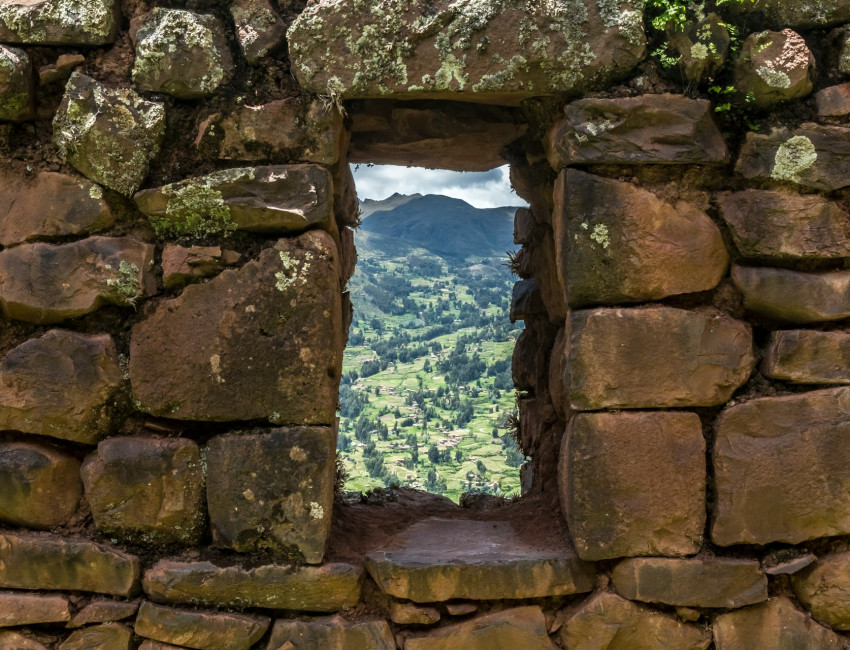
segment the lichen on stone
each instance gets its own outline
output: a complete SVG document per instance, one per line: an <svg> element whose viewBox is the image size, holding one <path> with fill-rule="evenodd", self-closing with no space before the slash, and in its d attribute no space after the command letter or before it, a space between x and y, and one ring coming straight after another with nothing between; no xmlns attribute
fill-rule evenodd
<svg viewBox="0 0 850 650"><path fill-rule="evenodd" d="M48 2L30 2L0 3L0 23L17 36L19 42L33 44L106 44L112 40L116 24L114 6L114 0L55 0Z"/></svg>
<svg viewBox="0 0 850 650"><path fill-rule="evenodd" d="M776 180L785 181L800 182L800 174L812 167L817 159L817 151L810 139L806 136L798 135L790 138L780 145L775 155L773 168L771 172L771 177Z"/></svg>
<svg viewBox="0 0 850 650"><path fill-rule="evenodd" d="M780 70L771 69L765 66L760 66L756 71L760 78L769 86L773 88L789 88L791 84L791 80L787 73Z"/></svg>

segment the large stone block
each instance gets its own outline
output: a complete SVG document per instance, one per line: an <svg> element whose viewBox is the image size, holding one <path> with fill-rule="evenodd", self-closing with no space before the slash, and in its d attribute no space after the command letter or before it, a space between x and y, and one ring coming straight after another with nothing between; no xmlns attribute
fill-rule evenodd
<svg viewBox="0 0 850 650"><path fill-rule="evenodd" d="M560 638L564 646L572 650L706 650L711 642L710 634L704 629L683 623L675 617L635 604L612 593L600 592L584 602L566 621L560 631Z"/></svg>
<svg viewBox="0 0 850 650"><path fill-rule="evenodd" d="M246 569L236 566L218 567L208 562L159 561L144 574L143 589L150 598L159 602L208 605L227 607L259 607L267 609L319 612L332 612L355 607L360 598L363 568L342 563L327 563L320 566L267 565Z"/></svg>
<svg viewBox="0 0 850 650"><path fill-rule="evenodd" d="M797 596L817 620L837 630L850 630L850 552L841 552L823 557L802 572L795 574L791 579L794 590Z"/></svg>
<svg viewBox="0 0 850 650"><path fill-rule="evenodd" d="M87 76L74 72L69 79L62 102L53 120L53 141L62 160L73 166L88 178L121 194L130 196L137 190L148 173L151 160L157 156L165 130L165 104L144 100L131 89L112 89Z"/></svg>
<svg viewBox="0 0 850 650"><path fill-rule="evenodd" d="M568 371L570 399L573 407L579 410L595 410L605 408L645 408L711 406L725 403L737 389L746 382L754 366L751 329L747 324L724 316L716 316L665 307L654 307L643 309L599 309L572 311Z"/></svg>
<svg viewBox="0 0 850 650"><path fill-rule="evenodd" d="M80 462L72 456L50 447L24 442L0 442L0 520L29 528L46 529L66 524L76 511L82 495L82 485L79 478Z"/></svg>
<svg viewBox="0 0 850 650"><path fill-rule="evenodd" d="M140 606L135 622L135 632L138 636L172 644L205 650L247 650L261 638L269 627L270 621L268 617L228 613L212 613L194 610L184 610L145 602Z"/></svg>
<svg viewBox="0 0 850 650"><path fill-rule="evenodd" d="M787 396L760 398L726 408L716 422L717 437L713 454L717 501L712 530L712 541L721 546L778 542L798 543L809 539L850 533L850 502L834 495L844 493L850 486L850 467L844 460L850 448L850 388L835 388Z"/></svg>
<svg viewBox="0 0 850 650"><path fill-rule="evenodd" d="M77 628L96 623L105 623L119 621L134 616L137 612L140 602L136 600L128 601L96 599L83 606L75 613L67 624L67 628Z"/></svg>
<svg viewBox="0 0 850 650"><path fill-rule="evenodd" d="M696 414L681 412L636 412L632 413L582 413L575 415L567 428L561 447L558 475L562 509L578 554L582 559L592 561L638 555L689 555L699 551L705 524L705 445L700 420Z"/></svg>
<svg viewBox="0 0 850 650"><path fill-rule="evenodd" d="M526 650L556 650L556 646L547 635L545 616L538 605L513 608L481 615L467 621L446 626L422 636L413 636L406 638L404 646L405 650L492 650L496 648L514 648Z"/></svg>
<svg viewBox="0 0 850 650"><path fill-rule="evenodd" d="M244 56L249 63L255 64L270 51L283 43L286 35L286 23L274 8L270 0L234 0L230 5L230 12L235 23L237 39Z"/></svg>
<svg viewBox="0 0 850 650"><path fill-rule="evenodd" d="M120 623L110 623L101 625L97 625L81 629L74 632L63 642L58 646L57 650L92 650L96 649L121 650L130 650L132 632L128 627Z"/></svg>
<svg viewBox="0 0 850 650"><path fill-rule="evenodd" d="M130 26L130 35L135 47L135 59L132 74L133 83L143 90L166 93L181 99L190 100L209 96L230 79L233 69L233 63L222 23L212 15L177 9L157 7L151 11L133 19Z"/></svg>
<svg viewBox="0 0 850 650"><path fill-rule="evenodd" d="M140 564L138 558L107 546L79 539L67 539L46 535L0 533L0 587L14 589L87 591L127 597L138 591Z"/></svg>
<svg viewBox="0 0 850 650"><path fill-rule="evenodd" d="M106 237L96 236L67 244L55 245L43 243L24 244L0 251L0 301L9 317L32 323L49 324L91 313L107 303L123 306L135 306L139 299L154 294L156 287L152 271L154 246L126 237Z"/></svg>
<svg viewBox="0 0 850 650"><path fill-rule="evenodd" d="M735 167L735 171L747 179L786 182L808 188L832 191L850 185L850 128L806 123L792 131L784 127L776 128L766 135L749 132Z"/></svg>
<svg viewBox="0 0 850 650"><path fill-rule="evenodd" d="M723 192L716 195L722 216L728 225L737 248L745 258L757 260L808 260L844 258L850 256L850 214L837 202L815 194L803 195L791 192L749 189L739 192Z"/></svg>
<svg viewBox="0 0 850 650"><path fill-rule="evenodd" d="M266 419L276 424L330 424L334 423L341 366L341 311L339 285L338 253L331 237L323 231L310 231L295 239L283 239L237 270L227 270L207 283L188 286L179 297L161 302L133 328L130 345L130 378L134 397L139 401L140 408L153 414L183 420L224 421Z"/></svg>
<svg viewBox="0 0 850 650"><path fill-rule="evenodd" d="M556 183L553 224L556 240L556 259L569 306L576 307L591 304L612 304L655 300L672 295L713 289L725 274L729 258L719 229L704 212L691 203L680 201L675 206L659 199L652 193L628 183L603 178L568 168L562 172Z"/></svg>
<svg viewBox="0 0 850 650"><path fill-rule="evenodd" d="M807 615L796 609L794 605L787 597L779 596L763 604L723 614L716 618L713 629L716 650L752 650L756 648L786 648L796 650L843 650L847 647L844 638L829 629L818 624Z"/></svg>
<svg viewBox="0 0 850 650"><path fill-rule="evenodd" d="M742 294L744 307L755 314L779 321L802 324L842 320L850 316L850 271L804 272L778 268L762 267L749 267L733 265L731 275L732 280Z"/></svg>
<svg viewBox="0 0 850 650"><path fill-rule="evenodd" d="M751 34L747 37L741 46L735 66L735 84L739 100L748 103L757 109L766 110L779 103L801 98L810 94L813 88L813 79L815 68L815 60L804 39L798 34L790 29L785 29L780 32L764 31Z"/></svg>
<svg viewBox="0 0 850 650"><path fill-rule="evenodd" d="M335 472L335 431L329 427L295 427L261 432L227 434L213 438L205 451L208 475L207 500L214 541L238 551L245 552L267 548L287 552L312 564L321 563L330 531Z"/></svg>
<svg viewBox="0 0 850 650"><path fill-rule="evenodd" d="M103 534L129 541L139 541L145 543L176 543L191 545L198 542L205 529L204 492L204 479L199 448L193 441L181 438L165 439L146 437L112 437L100 443L96 452L86 458L81 470L86 496L97 528Z"/></svg>
<svg viewBox="0 0 850 650"><path fill-rule="evenodd" d="M119 27L118 3L113 0L9 0L0 5L0 41L7 43L22 43L32 45L77 45L88 46L105 45L114 41Z"/></svg>
<svg viewBox="0 0 850 650"><path fill-rule="evenodd" d="M51 623L63 623L69 621L70 617L69 601L65 596L36 594L13 592L0 592L0 628L18 626ZM0 644L0 647L7 648L10 646Z"/></svg>
<svg viewBox="0 0 850 650"><path fill-rule="evenodd" d="M724 140L713 120L710 102L702 99L694 100L681 95L660 94L614 99L581 99L566 105L565 117L552 128L545 143L550 164L557 171L568 165L593 163L720 164L728 162L729 154Z"/></svg>
<svg viewBox="0 0 850 650"><path fill-rule="evenodd" d="M0 629L0 647L8 648L11 650L49 650L47 646L42 643L31 636L26 634L22 634L9 630L4 630Z"/></svg>
<svg viewBox="0 0 850 650"><path fill-rule="evenodd" d="M100 437L112 429L114 400L123 380L114 343L109 334L87 335L61 330L50 330L41 337L27 341L13 349L0 361L0 427L87 444L95 444Z"/></svg>
<svg viewBox="0 0 850 650"><path fill-rule="evenodd" d="M573 550L561 545L550 547L531 543L507 522L479 522L429 518L412 526L396 537L390 549L377 549L366 556L366 567L377 584L388 595L417 602L438 602L457 598L481 600L536 598L586 592L593 588L593 567L578 560Z"/></svg>
<svg viewBox="0 0 850 650"><path fill-rule="evenodd" d="M31 62L27 53L23 49L0 46L0 121L19 122L34 118L35 99L33 70Z"/></svg>
<svg viewBox="0 0 850 650"><path fill-rule="evenodd" d="M275 622L266 650L286 650L297 648L325 648L337 650L395 650L396 644L391 629L385 620L350 622L339 616L307 620L294 620L280 619Z"/></svg>
<svg viewBox="0 0 850 650"><path fill-rule="evenodd" d="M827 26L850 21L850 7L842 0L819 0L815 3L784 0L757 0L740 4L739 10L747 12L757 12L763 14L771 24L778 27L813 28L822 28Z"/></svg>
<svg viewBox="0 0 850 650"><path fill-rule="evenodd" d="M332 204L332 181L328 170L317 165L278 165L274 166L237 168L218 171L202 177L191 178L154 189L140 191L134 198L139 209L147 215L159 236L176 236L202 237L242 230L265 233L283 233L301 231L309 227L327 225L333 215Z"/></svg>
<svg viewBox="0 0 850 650"><path fill-rule="evenodd" d="M843 332L830 332L810 330L780 330L772 333L762 370L764 375L771 378L795 383L810 384L850 384L850 334Z"/></svg>
<svg viewBox="0 0 850 650"><path fill-rule="evenodd" d="M612 576L614 586L619 594L631 600L687 607L712 608L737 608L765 601L768 597L767 577L757 561L710 557L698 558L689 559L655 558L637 558L624 560L614 568Z"/></svg>
<svg viewBox="0 0 850 650"><path fill-rule="evenodd" d="M84 178L55 172L39 172L34 179L10 170L0 171L0 245L9 246L40 237L53 237L75 235L103 230L114 224L115 216L103 198L102 188Z"/></svg>
<svg viewBox="0 0 850 650"><path fill-rule="evenodd" d="M615 3L577 0L532 5L518 0L499 1L441 0L428 5L391 0L376 8L362 0L325 1L308 5L288 30L288 41L292 69L302 87L310 93L329 95L332 100L368 97L455 99L513 105L528 97L568 91L579 91L627 74L641 59L645 51L642 3L629 1Z"/></svg>

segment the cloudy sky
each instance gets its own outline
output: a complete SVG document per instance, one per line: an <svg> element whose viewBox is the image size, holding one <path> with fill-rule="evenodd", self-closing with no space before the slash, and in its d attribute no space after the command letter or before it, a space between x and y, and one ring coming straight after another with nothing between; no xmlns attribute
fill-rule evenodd
<svg viewBox="0 0 850 650"><path fill-rule="evenodd" d="M510 186L508 165L486 172L459 172L387 165L377 165L369 167L364 164L352 167L359 198L381 200L397 192L401 194L439 194L462 199L474 206L480 208L507 206L522 206L526 203L513 192Z"/></svg>

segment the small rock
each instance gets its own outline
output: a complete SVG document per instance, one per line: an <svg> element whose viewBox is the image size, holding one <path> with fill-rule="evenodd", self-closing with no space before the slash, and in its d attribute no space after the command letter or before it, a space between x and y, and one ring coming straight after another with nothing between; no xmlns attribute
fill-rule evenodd
<svg viewBox="0 0 850 650"><path fill-rule="evenodd" d="M70 618L69 602L66 597L58 595L47 595L16 592L0 592L0 628L18 626L51 623L67 622ZM4 648L9 646L0 646Z"/></svg>
<svg viewBox="0 0 850 650"><path fill-rule="evenodd" d="M0 363L0 427L87 444L95 444L100 437L112 430L114 401L122 380L114 343L109 334L87 335L61 330L50 330L41 337L27 341L8 352ZM50 509L58 507L60 512L69 512L73 509L68 499L74 497L76 482L67 482L68 495L56 498Z"/></svg>
<svg viewBox="0 0 850 650"><path fill-rule="evenodd" d="M230 11L235 24L237 37L244 56L249 63L255 64L270 51L283 43L286 35L286 24L268 0L234 0L230 5Z"/></svg>
<svg viewBox="0 0 850 650"><path fill-rule="evenodd" d="M138 650L182 650L183 646L178 646L166 643L162 643L157 641L148 640L144 640L140 645Z"/></svg>
<svg viewBox="0 0 850 650"><path fill-rule="evenodd" d="M562 443L558 474L562 509L579 557L587 561L651 554L681 556L699 552L705 521L705 444L699 418L695 413L675 412L637 412L633 413L582 413L575 415L569 424Z"/></svg>
<svg viewBox="0 0 850 650"><path fill-rule="evenodd" d="M283 165L222 170L202 177L191 178L155 189L141 191L134 198L139 209L146 214L160 237L180 236L201 237L242 230L264 233L293 233L314 226L327 226L333 216L332 203L332 182L329 172L320 165Z"/></svg>
<svg viewBox="0 0 850 650"><path fill-rule="evenodd" d="M698 621L702 614L697 610L692 608L684 607L676 607L675 609L677 617L685 622L694 622Z"/></svg>
<svg viewBox="0 0 850 650"><path fill-rule="evenodd" d="M237 251L223 250L218 246L203 247L199 246L185 247L173 244L166 244L162 254L163 281L165 289L174 290L179 289L186 285L190 280L215 275L221 271L225 266L236 263L241 256Z"/></svg>
<svg viewBox="0 0 850 650"><path fill-rule="evenodd" d="M0 4L0 42L36 45L83 45L94 46L111 44L115 39L120 25L118 5L114 0L14 0Z"/></svg>
<svg viewBox="0 0 850 650"><path fill-rule="evenodd" d="M426 636L412 636L407 638L404 646L405 650L492 650L496 648L514 648L526 650L556 650L554 643L549 639L546 629L545 618L539 606L524 606L481 615L466 621L445 626L429 632Z"/></svg>
<svg viewBox="0 0 850 650"><path fill-rule="evenodd" d="M120 650L129 650L132 633L129 627L119 623L111 623L88 627L75 631L62 643L58 646L57 650L93 650L97 649Z"/></svg>
<svg viewBox="0 0 850 650"><path fill-rule="evenodd" d="M672 29L672 22L666 30L670 49L679 56L678 66L686 80L695 84L714 78L726 61L731 43L731 38L726 24L721 17L713 12L698 21L685 23L679 30Z"/></svg>
<svg viewBox="0 0 850 650"><path fill-rule="evenodd" d="M850 316L850 271L804 272L768 267L748 267L733 265L731 276L735 285L743 295L743 302L746 309L758 315L784 322L801 324L842 320Z"/></svg>
<svg viewBox="0 0 850 650"><path fill-rule="evenodd" d="M233 72L233 65L223 26L215 16L185 10L156 7L152 11L132 19L130 27L130 35L135 47L135 61L132 73L133 82L141 89L153 92L162 92L184 100L198 99L213 94L223 84L228 82Z"/></svg>
<svg viewBox="0 0 850 650"><path fill-rule="evenodd" d="M150 163L158 154L165 130L165 104L144 100L131 89L111 89L82 74L74 72L69 79L62 102L53 120L53 141L62 160L72 165L90 179L128 197L137 190L148 173Z"/></svg>
<svg viewBox="0 0 850 650"><path fill-rule="evenodd" d="M299 648L331 648L338 650L395 650L396 644L389 626L385 620L350 622L339 616L307 620L294 620L280 619L275 622L266 650L295 650Z"/></svg>
<svg viewBox="0 0 850 650"><path fill-rule="evenodd" d="M547 313L542 299L540 290L536 279L518 280L513 287L510 308L510 319L512 323L518 320L524 320L534 316Z"/></svg>
<svg viewBox="0 0 850 650"><path fill-rule="evenodd" d="M7 246L42 237L52 237L83 234L107 229L113 225L116 218L108 204L104 201L102 188L84 178L55 172L39 172L35 179L4 169L0 174L0 244Z"/></svg>
<svg viewBox="0 0 850 650"><path fill-rule="evenodd" d="M834 259L850 257L850 214L837 202L815 194L803 195L791 192L748 189L740 192L722 192L717 195L722 217L729 226L737 248L746 259L776 261Z"/></svg>
<svg viewBox="0 0 850 650"><path fill-rule="evenodd" d="M807 330L779 330L771 334L768 350L762 369L763 374L770 378L805 384L850 384L850 334L843 332L830 332Z"/></svg>
<svg viewBox="0 0 850 650"><path fill-rule="evenodd" d="M137 612L139 605L138 601L95 600L87 604L74 615L66 626L70 628L77 628L96 623L104 623L118 621L134 616Z"/></svg>
<svg viewBox="0 0 850 650"><path fill-rule="evenodd" d="M31 528L44 529L65 525L77 509L82 493L82 485L79 479L80 463L76 458L50 447L26 442L2 442L0 446L0 519L6 522Z"/></svg>
<svg viewBox="0 0 850 650"><path fill-rule="evenodd" d="M792 575L809 566L818 559L812 553L806 553L790 559L786 560L768 557L764 559L762 563L765 573L772 576L781 575Z"/></svg>
<svg viewBox="0 0 850 650"><path fill-rule="evenodd" d="M140 565L138 558L106 546L83 540L62 538L46 535L0 533L0 587L15 589L86 591L126 597L132 595L138 588Z"/></svg>
<svg viewBox="0 0 850 650"><path fill-rule="evenodd" d="M654 307L645 309L596 309L576 311L571 313L570 354L568 366L570 402L576 410L595 410L603 408L653 408L721 405L749 378L755 363L752 348L752 334L748 324L723 316L716 316L665 307Z"/></svg>
<svg viewBox="0 0 850 650"><path fill-rule="evenodd" d="M850 82L825 88L817 93L816 92L815 99L819 117L843 117L850 114Z"/></svg>
<svg viewBox="0 0 850 650"><path fill-rule="evenodd" d="M238 607L260 607L268 609L320 612L331 612L352 608L360 601L363 568L341 563L326 563L320 566L265 565L249 569L233 566L221 568L207 562L181 562L162 560L146 571L143 583L144 592L154 600L172 603Z"/></svg>
<svg viewBox="0 0 850 650"><path fill-rule="evenodd" d="M706 650L711 642L710 634L700 627L684 624L677 618L631 602L612 593L600 592L585 601L565 622L560 631L560 638L564 646L572 650L633 650L639 648L657 648L667 650Z"/></svg>
<svg viewBox="0 0 850 650"><path fill-rule="evenodd" d="M735 168L737 173L748 179L787 182L809 188L831 191L850 185L850 128L805 123L793 131L783 127L773 129L768 136L748 132Z"/></svg>
<svg viewBox="0 0 850 650"><path fill-rule="evenodd" d="M837 630L850 631L850 553L844 552L822 557L804 571L795 574L791 579L791 583L798 598L817 620Z"/></svg>
<svg viewBox="0 0 850 650"><path fill-rule="evenodd" d="M30 58L23 49L0 46L0 121L20 122L32 119L34 115L35 101L33 72ZM2 6L0 6L0 31L2 28Z"/></svg>
<svg viewBox="0 0 850 650"><path fill-rule="evenodd" d="M463 616L474 613L478 610L478 606L472 603L446 603L446 609L449 614L453 616Z"/></svg>
<svg viewBox="0 0 850 650"><path fill-rule="evenodd" d="M270 624L270 618L263 616L253 616L231 613L214 613L184 610L143 602L139 609L135 624L135 632L138 636L145 637L158 641L207 650L247 650L263 636Z"/></svg>
<svg viewBox="0 0 850 650"><path fill-rule="evenodd" d="M0 647L10 650L48 650L47 646L33 638L8 630L0 630Z"/></svg>
<svg viewBox="0 0 850 650"><path fill-rule="evenodd" d="M42 66L39 70L39 85L44 86L68 79L75 68L85 63L85 56L78 54L62 54L57 59L55 64Z"/></svg>
<svg viewBox="0 0 850 650"><path fill-rule="evenodd" d="M256 432L221 435L211 439L205 450L208 476L217 478L207 483L207 500L214 542L244 553L265 548L288 552L311 564L321 564L330 530L335 466L335 432L329 427L294 427L285 429L273 429L268 433Z"/></svg>
<svg viewBox="0 0 850 650"><path fill-rule="evenodd" d="M127 541L138 541L146 543L178 543L185 546L197 544L205 530L204 495L204 477L199 448L195 442L180 438L166 439L135 437L112 437L99 443L97 451L86 458L80 472L95 523L100 533Z"/></svg>
<svg viewBox="0 0 850 650"><path fill-rule="evenodd" d="M677 606L732 609L765 601L768 597L767 578L756 561L721 558L692 558L684 559L662 558L632 558L618 563L612 573L613 584L619 594L631 600Z"/></svg>
<svg viewBox="0 0 850 650"><path fill-rule="evenodd" d="M771 599L763 604L723 614L716 618L712 629L717 650L752 650L756 648L792 648L796 650L843 650L847 647L843 638L831 630L818 624L807 615L797 609L788 598L782 596Z"/></svg>
<svg viewBox="0 0 850 650"><path fill-rule="evenodd" d="M581 99L568 104L565 109L566 117L552 128L545 143L550 165L557 171L568 165L596 163L631 164L635 163L722 164L729 161L729 153L724 140L713 120L710 102L702 99L696 100L681 95L660 94L614 99Z"/></svg>
<svg viewBox="0 0 850 650"><path fill-rule="evenodd" d="M815 60L802 37L791 29L785 29L780 32L764 31L752 34L742 43L735 66L735 85L739 101L759 109L768 109L779 103L804 97L810 94L813 88Z"/></svg>
<svg viewBox="0 0 850 650"><path fill-rule="evenodd" d="M438 610L432 607L424 607L394 600L390 602L390 619L395 623L401 625L430 625L436 623L440 620L440 614Z"/></svg>
<svg viewBox="0 0 850 650"><path fill-rule="evenodd" d="M850 503L832 496L850 481L850 467L842 460L850 450L850 388L841 387L778 397L764 397L727 407L717 419L715 427L717 437L713 454L717 501L711 535L714 542L721 546L783 542L794 544L811 539L850 533Z"/></svg>

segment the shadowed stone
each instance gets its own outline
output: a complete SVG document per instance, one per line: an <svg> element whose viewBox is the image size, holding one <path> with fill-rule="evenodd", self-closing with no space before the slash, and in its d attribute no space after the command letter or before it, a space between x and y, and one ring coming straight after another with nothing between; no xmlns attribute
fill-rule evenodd
<svg viewBox="0 0 850 650"><path fill-rule="evenodd" d="M396 644L391 629L385 620L350 622L339 616L307 620L292 620L280 619L275 622L266 650L288 650L298 648L326 648L336 650L395 650Z"/></svg>
<svg viewBox="0 0 850 650"><path fill-rule="evenodd" d="M236 607L250 606L272 609L320 612L329 612L352 608L359 602L363 569L345 563L329 563L318 566L267 565L246 569L236 566L221 568L207 562L181 562L162 560L146 571L143 582L144 591L153 600L173 603Z"/></svg>
<svg viewBox="0 0 850 650"><path fill-rule="evenodd" d="M576 307L594 303L612 304L655 300L672 295L709 290L715 287L726 273L728 255L719 229L704 212L691 203L681 201L673 205L657 198L654 194L630 184L569 169L561 173L555 187L555 208L553 223L557 245L557 263L569 306Z"/></svg>
<svg viewBox="0 0 850 650"><path fill-rule="evenodd" d="M199 448L195 442L187 439L161 439L145 437L114 437L100 442L96 452L88 456L82 466L81 475L85 485L86 497L99 533L125 540L147 543L179 543L183 545L195 545L204 532L204 478Z"/></svg>
<svg viewBox="0 0 850 650"><path fill-rule="evenodd" d="M711 539L720 546L782 542L795 544L809 539L850 533L850 500L835 495L845 495L850 478L850 467L845 461L850 445L850 388L836 388L780 397L766 397L727 407L716 422L717 437L713 455L717 500Z"/></svg>
<svg viewBox="0 0 850 650"><path fill-rule="evenodd" d="M82 492L82 485L79 479L80 462L76 458L50 447L23 442L0 442L0 520L30 528L45 529L66 524L78 507Z"/></svg>
<svg viewBox="0 0 850 650"><path fill-rule="evenodd" d="M36 45L105 45L114 42L119 26L119 15L116 0L8 0L0 6L0 42Z"/></svg>
<svg viewBox="0 0 850 650"><path fill-rule="evenodd" d="M134 200L141 211L146 214L160 237L177 236L203 237L241 230L265 233L285 233L303 230L312 226L326 225L332 217L332 181L328 171L317 165L278 165L252 168L248 167L217 171L206 176L191 178L154 189L144 190L135 195Z"/></svg>
<svg viewBox="0 0 850 650"><path fill-rule="evenodd" d="M791 29L785 29L780 32L764 31L749 35L741 46L735 66L735 85L739 101L745 102L758 109L768 109L779 103L801 98L810 94L813 88L813 79L815 67L815 60L802 37Z"/></svg>
<svg viewBox="0 0 850 650"><path fill-rule="evenodd" d="M143 602L139 609L135 624L135 634L155 640L202 650L247 650L262 637L270 623L269 617L227 613L214 613L184 610Z"/></svg>
<svg viewBox="0 0 850 650"><path fill-rule="evenodd" d="M102 625L98 625L78 630L74 632L62 643L58 646L57 650L93 650L97 649L120 650L130 650L132 633L129 627L119 623L110 623Z"/></svg>
<svg viewBox="0 0 850 650"><path fill-rule="evenodd" d="M556 650L556 646L547 636L545 618L539 606L525 606L481 615L467 621L446 626L430 632L425 636L413 636L406 639L404 646L405 650L492 650L496 648L514 648L526 650Z"/></svg>
<svg viewBox="0 0 850 650"><path fill-rule="evenodd" d="M124 620L136 614L140 603L136 601L96 600L87 604L74 615L66 626L70 628L77 628L96 623L101 623Z"/></svg>
<svg viewBox="0 0 850 650"><path fill-rule="evenodd" d="M828 332L808 330L780 330L771 334L768 350L762 369L763 374L768 377L796 383L811 384L850 384L850 334L843 332Z"/></svg>
<svg viewBox="0 0 850 650"><path fill-rule="evenodd" d="M777 268L746 267L734 265L731 274L733 282L743 295L743 304L746 309L758 315L789 323L810 323L842 320L850 316L850 271L803 272Z"/></svg>
<svg viewBox="0 0 850 650"><path fill-rule="evenodd" d="M753 2L742 3L738 9L745 12L761 12L773 25L783 27L787 26L802 28L821 28L831 25L850 21L850 7L842 0L819 0L815 3L784 0L757 0Z"/></svg>
<svg viewBox="0 0 850 650"><path fill-rule="evenodd" d="M137 590L140 566L138 558L101 544L75 539L62 539L55 536L5 533L0 535L0 587L16 589L44 589L95 592L119 596L130 596Z"/></svg>
<svg viewBox="0 0 850 650"><path fill-rule="evenodd" d="M255 64L271 50L283 43L286 35L286 24L268 0L234 0L230 5L230 11L236 27L236 35L244 56L249 63Z"/></svg>
<svg viewBox="0 0 850 650"><path fill-rule="evenodd" d="M850 553L844 552L823 557L804 571L793 576L791 582L797 596L817 620L837 630L850 630Z"/></svg>
<svg viewBox="0 0 850 650"><path fill-rule="evenodd" d="M566 621L560 631L560 638L564 646L572 650L636 650L640 649L689 650L706 650L711 642L710 634L704 629L683 623L674 617L631 602L612 593L601 592L586 600Z"/></svg>
<svg viewBox="0 0 850 650"><path fill-rule="evenodd" d="M69 602L66 597L58 595L49 595L9 592L0 592L0 628L26 625L67 622L70 618ZM2 645L3 649L10 647Z"/></svg>
<svg viewBox="0 0 850 650"><path fill-rule="evenodd" d="M510 321L525 320L532 316L546 313L539 286L536 279L528 279L515 282L513 287L510 308Z"/></svg>
<svg viewBox="0 0 850 650"><path fill-rule="evenodd" d="M737 173L748 179L759 180L769 180L792 183L808 188L832 191L850 185L850 128L805 123L793 131L783 127L773 129L769 135L764 135L748 132L735 168Z"/></svg>
<svg viewBox="0 0 850 650"><path fill-rule="evenodd" d="M135 47L135 58L132 76L134 84L143 90L166 93L181 99L191 100L209 96L230 79L233 69L233 64L223 25L215 16L185 10L156 7L152 11L132 19L129 33Z"/></svg>
<svg viewBox="0 0 850 650"><path fill-rule="evenodd" d="M4 247L40 237L51 237L83 234L107 229L114 224L115 216L103 198L102 188L84 178L53 172L39 172L34 179L5 169L0 174L0 242Z"/></svg>
<svg viewBox="0 0 850 650"><path fill-rule="evenodd" d="M818 115L820 117L843 117L850 114L850 82L845 83L825 88L817 93L815 97ZM850 61L850 56L848 56L848 61Z"/></svg>
<svg viewBox="0 0 850 650"><path fill-rule="evenodd" d="M431 518L413 525L395 538L393 550L377 550L366 555L366 568L382 590L391 596L423 603L443 601L456 598L483 600L534 598L587 592L593 588L593 567L580 561L572 550L565 547L548 548L536 546L525 539L507 522L460 521Z"/></svg>
<svg viewBox="0 0 850 650"><path fill-rule="evenodd" d="M566 105L564 118L552 128L545 143L549 162L556 171L573 164L603 163L710 164L728 163L729 153L723 138L713 120L710 101L701 99L695 100L682 95L660 94L614 99L581 99Z"/></svg>
<svg viewBox="0 0 850 650"><path fill-rule="evenodd" d="M572 407L579 410L594 410L604 408L651 408L719 405L727 401L735 391L746 382L753 368L752 335L748 324L723 316L716 316L665 307L654 307L646 309L601 309L574 311L571 315L570 356L568 364L570 398Z"/></svg>
<svg viewBox="0 0 850 650"><path fill-rule="evenodd" d="M203 247L199 246L185 247L173 244L165 244L162 255L163 283L166 289L178 289L183 287L191 280L216 275L227 265L231 265L237 262L242 256L237 252L216 246Z"/></svg>
<svg viewBox="0 0 850 650"><path fill-rule="evenodd" d="M575 415L568 426L561 447L558 476L562 509L579 557L591 561L638 555L689 555L699 551L705 523L705 447L700 420L696 414L680 412L633 412L629 413L582 413Z"/></svg>
<svg viewBox="0 0 850 650"><path fill-rule="evenodd" d="M789 192L749 189L739 192L722 192L717 195L722 217L730 227L731 234L739 251L746 259L763 260L835 259L850 256L850 215L839 203L817 195L803 195Z"/></svg>
<svg viewBox="0 0 850 650"><path fill-rule="evenodd" d="M587 89L625 75L645 54L642 2L602 3L580 0L532 5L518 0L477 2L440 0L428 5L391 0L372 12L359 0L322 1L308 6L287 31L293 72L306 92L328 95L331 101L367 97L407 99L456 99L514 106L527 97Z"/></svg>
<svg viewBox="0 0 850 650"><path fill-rule="evenodd" d="M28 120L34 117L35 100L32 63L26 52L22 49L0 46L0 121L18 122Z"/></svg>
<svg viewBox="0 0 850 650"><path fill-rule="evenodd" d="M134 325L130 345L130 378L134 397L140 402L140 409L155 415L182 420L221 421L267 419L275 424L332 424L335 418L341 362L339 274L337 249L330 236L322 231L310 231L295 239L283 239L237 270L227 270L206 283L187 286L179 297L158 303L146 319Z"/></svg>
<svg viewBox="0 0 850 650"><path fill-rule="evenodd" d="M261 432L226 434L212 438L205 450L207 469L207 500L214 542L244 552L268 549L286 552L311 564L317 564L322 561L328 536L330 532L335 470L335 431L328 427L295 427Z"/></svg>
<svg viewBox="0 0 850 650"><path fill-rule="evenodd" d="M846 646L844 638L827 628L817 624L809 616L798 610L788 598L780 596L770 600L763 604L723 614L717 617L712 629L717 650L752 650L756 648L787 648L795 650L843 650Z"/></svg>
<svg viewBox="0 0 850 650"><path fill-rule="evenodd" d="M714 13L710 13L698 21L686 21L678 27L669 22L665 30L670 50L680 56L677 65L686 81L699 84L705 81L714 79L723 67L729 54L731 39L728 26L721 17Z"/></svg>
<svg viewBox="0 0 850 650"><path fill-rule="evenodd" d="M88 335L62 330L51 330L39 338L31 339L11 350L0 362L0 427L87 444L96 444L99 438L111 430L114 401L122 381L115 344L108 334ZM66 504L64 509L70 509L70 505L61 497L54 505ZM66 485L71 491L67 496L72 496L74 481Z"/></svg>
<svg viewBox="0 0 850 650"><path fill-rule="evenodd" d="M401 602L394 600L390 602L389 609L390 619L395 623L401 625L430 625L436 623L440 620L440 612L435 608L418 606L411 603Z"/></svg>
<svg viewBox="0 0 850 650"><path fill-rule="evenodd" d="M631 600L680 606L706 608L737 608L761 602L768 599L767 578L757 561L717 558L674 559L670 558L635 558L620 562L614 569L612 576L614 586L618 593Z"/></svg>
<svg viewBox="0 0 850 650"><path fill-rule="evenodd" d="M158 154L165 129L165 104L145 100L132 90L109 88L87 76L74 72L69 79L62 102L53 120L53 141L62 160L73 166L88 178L126 196L131 196L138 188L148 173L151 160Z"/></svg>

